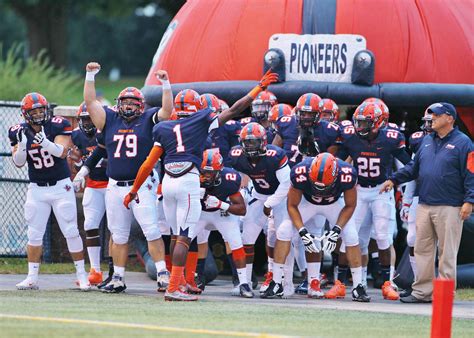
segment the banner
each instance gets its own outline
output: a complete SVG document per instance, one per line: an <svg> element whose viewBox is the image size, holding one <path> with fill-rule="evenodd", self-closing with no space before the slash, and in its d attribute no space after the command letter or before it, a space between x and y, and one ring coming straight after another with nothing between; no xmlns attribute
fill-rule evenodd
<svg viewBox="0 0 474 338"><path fill-rule="evenodd" d="M327 34L309 35L287 34L273 34L269 41L269 48L278 48L282 50L285 56L286 81L303 81L339 82L351 83L351 76L354 57L357 52L366 49L366 40L362 35L340 34Z"/></svg>

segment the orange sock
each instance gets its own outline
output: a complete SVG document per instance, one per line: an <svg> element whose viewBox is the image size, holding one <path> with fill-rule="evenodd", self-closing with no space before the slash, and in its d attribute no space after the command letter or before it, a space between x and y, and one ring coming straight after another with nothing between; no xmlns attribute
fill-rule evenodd
<svg viewBox="0 0 474 338"><path fill-rule="evenodd" d="M171 257L168 253L168 255L165 255L165 261L166 267L168 271L171 271L172 267L171 261Z"/></svg>
<svg viewBox="0 0 474 338"><path fill-rule="evenodd" d="M195 285L195 280L194 280L196 268L197 266L198 256L198 252L188 252L186 263L186 267L185 274L186 282L192 285Z"/></svg>
<svg viewBox="0 0 474 338"><path fill-rule="evenodd" d="M180 266L172 266L171 272L170 281L168 288L168 292L172 292L176 291L179 287L181 278L183 275L184 271L184 267Z"/></svg>

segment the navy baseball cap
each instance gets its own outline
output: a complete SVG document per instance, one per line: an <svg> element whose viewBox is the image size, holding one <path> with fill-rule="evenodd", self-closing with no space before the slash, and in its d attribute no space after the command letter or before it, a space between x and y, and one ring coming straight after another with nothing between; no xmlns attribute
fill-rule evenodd
<svg viewBox="0 0 474 338"><path fill-rule="evenodd" d="M431 114L439 115L446 114L452 116L455 121L457 117L457 113L455 108L452 104L444 102L439 102L441 103L435 103L431 105L427 108L427 111L433 113Z"/></svg>

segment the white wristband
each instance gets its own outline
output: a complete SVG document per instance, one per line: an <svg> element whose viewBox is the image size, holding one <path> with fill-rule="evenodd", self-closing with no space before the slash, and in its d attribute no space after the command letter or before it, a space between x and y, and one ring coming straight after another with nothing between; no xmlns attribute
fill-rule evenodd
<svg viewBox="0 0 474 338"><path fill-rule="evenodd" d="M86 81L95 82L95 76L96 72L86 72Z"/></svg>
<svg viewBox="0 0 474 338"><path fill-rule="evenodd" d="M230 204L225 202L221 202L221 204L220 209L224 211L227 211L229 209L230 205Z"/></svg>
<svg viewBox="0 0 474 338"><path fill-rule="evenodd" d="M168 80L160 80L162 84L162 89L165 90L171 90L171 88L170 81Z"/></svg>

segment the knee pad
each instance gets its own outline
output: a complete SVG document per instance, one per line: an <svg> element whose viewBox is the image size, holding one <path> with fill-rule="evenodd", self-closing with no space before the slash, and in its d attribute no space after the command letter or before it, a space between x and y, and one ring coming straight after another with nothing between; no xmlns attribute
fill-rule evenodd
<svg viewBox="0 0 474 338"><path fill-rule="evenodd" d="M115 244L123 245L128 243L129 235L129 230L128 232L115 229L113 230L115 231L111 231L112 233L112 239Z"/></svg>
<svg viewBox="0 0 474 338"><path fill-rule="evenodd" d="M389 248L390 246L390 241L387 236L383 237L378 235L376 240L379 250L385 250Z"/></svg>
<svg viewBox="0 0 474 338"><path fill-rule="evenodd" d="M144 234L148 242L161 238L161 233L157 224L149 224L147 225L142 225L141 227Z"/></svg>
<svg viewBox="0 0 474 338"><path fill-rule="evenodd" d="M276 238L281 241L291 241L292 239L294 230L292 222L289 220L284 220L279 226L276 232Z"/></svg>
<svg viewBox="0 0 474 338"><path fill-rule="evenodd" d="M266 235L267 245L270 247L274 248L276 243L277 235L275 229L271 229L269 228Z"/></svg>
<svg viewBox="0 0 474 338"><path fill-rule="evenodd" d="M32 226L28 226L27 234L28 240L28 244L32 245L33 246L41 246L42 244L44 233L44 231L40 231L36 229L35 230Z"/></svg>
<svg viewBox="0 0 474 338"><path fill-rule="evenodd" d="M345 246L350 247L355 246L359 244L359 237L356 230L355 230L355 226L345 227L342 233L342 239L345 245Z"/></svg>
<svg viewBox="0 0 474 338"><path fill-rule="evenodd" d="M78 234L78 236L67 238L66 239L69 252L73 253L82 252L83 250L83 243L82 239Z"/></svg>
<svg viewBox="0 0 474 338"><path fill-rule="evenodd" d="M99 229L100 225L100 221L98 222L97 223L96 219L85 219L84 224L84 231L96 230Z"/></svg>
<svg viewBox="0 0 474 338"><path fill-rule="evenodd" d="M69 222L67 223L74 221L74 220L77 216L77 210L76 205L71 202L67 201L63 201L58 204L58 210L61 210L60 214L64 221ZM58 217L58 215L55 216Z"/></svg>
<svg viewBox="0 0 474 338"><path fill-rule="evenodd" d="M29 239L27 244L31 246L42 246L42 240L31 240Z"/></svg>
<svg viewBox="0 0 474 338"><path fill-rule="evenodd" d="M27 202L24 207L24 214L27 225L31 225L31 221L32 222L37 211L36 208L35 204L30 202Z"/></svg>

